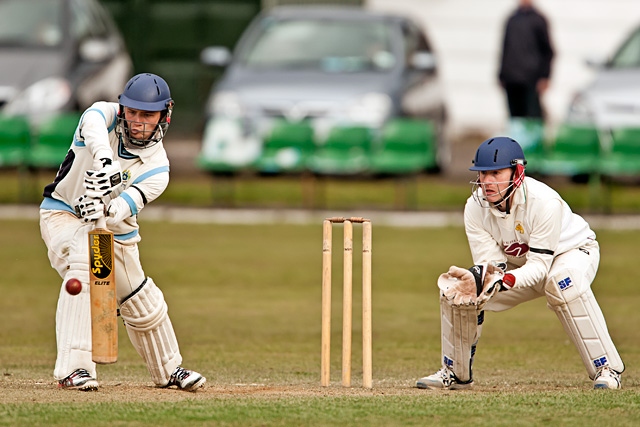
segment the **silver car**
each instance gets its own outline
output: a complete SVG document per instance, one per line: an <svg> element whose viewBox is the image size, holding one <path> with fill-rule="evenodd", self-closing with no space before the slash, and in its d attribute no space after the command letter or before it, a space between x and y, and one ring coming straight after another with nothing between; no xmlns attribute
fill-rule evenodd
<svg viewBox="0 0 640 427"><path fill-rule="evenodd" d="M321 146L335 126L361 126L378 133L392 119L400 117L431 121L437 140L437 168L446 169L450 154L445 135L447 115L435 55L424 31L409 18L338 6L288 6L271 9L259 15L244 32L233 54L223 47L209 47L202 51L201 59L206 65L227 66L224 75L212 89L206 108L207 118L201 155L206 163L240 167L252 164L261 153L264 136L270 132L275 122L284 120L291 123L306 121L312 124L315 142Z"/></svg>
<svg viewBox="0 0 640 427"><path fill-rule="evenodd" d="M37 122L44 116L62 112L82 110L98 100L115 100L132 73L132 62L119 32L109 15L97 0L0 0L0 113L10 115L24 115Z"/></svg>
<svg viewBox="0 0 640 427"><path fill-rule="evenodd" d="M569 108L567 121L572 123L596 125L599 129L610 129L623 126L640 126L640 27L638 27L624 41L609 60L600 65L595 79L590 85L576 95ZM594 67L599 65L591 62Z"/></svg>

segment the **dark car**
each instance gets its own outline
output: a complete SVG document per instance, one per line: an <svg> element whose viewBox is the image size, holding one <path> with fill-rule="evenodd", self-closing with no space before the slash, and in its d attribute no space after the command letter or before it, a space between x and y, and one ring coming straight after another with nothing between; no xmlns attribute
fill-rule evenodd
<svg viewBox="0 0 640 427"><path fill-rule="evenodd" d="M25 115L36 122L42 117L54 113L82 110L98 100L115 100L132 73L132 62L118 30L110 16L97 0L0 0L0 113L8 115Z"/></svg>
<svg viewBox="0 0 640 427"><path fill-rule="evenodd" d="M209 47L202 52L202 62L208 65L227 66L224 75L212 90L206 107L207 119L201 156L204 160L241 166L251 164L262 153L265 135L272 133L274 123L311 123L316 145L322 146L336 127L364 127L377 134L392 120L402 118L429 121L433 126L437 147L437 166L442 169L449 163L449 149L445 136L447 115L434 52L422 28L407 17L372 12L357 8L333 6L282 6L265 11L254 20L243 34L233 54L223 47Z"/></svg>

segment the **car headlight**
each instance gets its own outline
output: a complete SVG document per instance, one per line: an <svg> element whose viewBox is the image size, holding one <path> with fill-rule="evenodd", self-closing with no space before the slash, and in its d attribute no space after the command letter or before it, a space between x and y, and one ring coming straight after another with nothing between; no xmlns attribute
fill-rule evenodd
<svg viewBox="0 0 640 427"><path fill-rule="evenodd" d="M210 103L208 110L216 116L221 116L229 118L239 118L246 112L237 93L233 92L220 92L215 94Z"/></svg>
<svg viewBox="0 0 640 427"><path fill-rule="evenodd" d="M570 104L567 117L567 121L574 123L591 123L595 120L594 113L588 100L587 97L580 93L575 96Z"/></svg>
<svg viewBox="0 0 640 427"><path fill-rule="evenodd" d="M69 103L72 95L71 85L66 79L58 77L49 77L33 84L20 93L5 106L5 111L9 114L18 114L35 115L57 111Z"/></svg>
<svg viewBox="0 0 640 427"><path fill-rule="evenodd" d="M388 95L380 93L368 93L358 99L347 107L347 117L353 122L372 127L380 127L390 113L392 104L390 97Z"/></svg>

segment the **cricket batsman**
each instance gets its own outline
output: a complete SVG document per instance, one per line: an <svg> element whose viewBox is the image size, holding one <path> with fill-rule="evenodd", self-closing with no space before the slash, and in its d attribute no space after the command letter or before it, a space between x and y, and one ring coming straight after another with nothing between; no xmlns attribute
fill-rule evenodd
<svg viewBox="0 0 640 427"><path fill-rule="evenodd" d="M71 146L53 181L45 187L40 208L41 235L47 247L50 263L65 283L73 277L81 281L83 290L77 295L69 294L62 285L59 295L56 313L57 358L55 363L54 376L60 388L89 391L98 389L96 366L92 359L91 320L89 282L88 232L93 229L95 221L106 215L106 226L114 233L116 297L119 310L131 342L146 364L152 380L159 387L176 387L183 390L194 391L203 386L206 380L200 373L181 368L182 358L163 294L152 278L146 275L141 265L137 245L141 238L136 217L144 207L162 194L169 182L169 163L162 141L168 129L174 104L167 83L157 75L145 73L134 76L128 81L117 102L96 102L83 113L74 134Z"/></svg>
<svg viewBox="0 0 640 427"><path fill-rule="evenodd" d="M594 387L598 389L620 389L624 365L608 331L604 317L591 289L591 285L596 275L600 257L599 246L594 232L583 218L574 213L558 193L545 184L525 175L526 162L522 148L515 140L507 137L496 137L484 141L477 150L471 171L478 172L464 210L465 229L474 265L469 270L453 266L439 277L442 344L442 368L436 373L419 379L416 387L424 389L467 389L473 386L472 365L486 311L497 312L510 309L521 303L541 297L546 298L547 306L554 311L580 356Z"/></svg>

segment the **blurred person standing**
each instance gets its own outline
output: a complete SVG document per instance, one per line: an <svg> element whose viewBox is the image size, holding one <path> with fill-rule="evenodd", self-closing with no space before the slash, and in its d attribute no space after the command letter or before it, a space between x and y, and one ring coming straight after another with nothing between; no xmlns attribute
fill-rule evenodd
<svg viewBox="0 0 640 427"><path fill-rule="evenodd" d="M533 5L532 0L519 0L517 9L511 14L505 25L499 74L499 81L505 92L508 104L510 118L518 117L539 119L544 120L544 111L541 104L541 95L548 89L554 52L549 34L549 30L546 18Z"/></svg>

